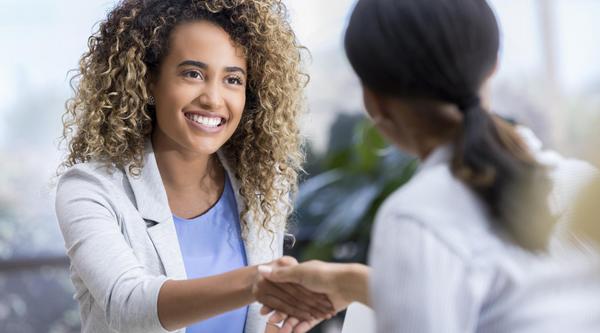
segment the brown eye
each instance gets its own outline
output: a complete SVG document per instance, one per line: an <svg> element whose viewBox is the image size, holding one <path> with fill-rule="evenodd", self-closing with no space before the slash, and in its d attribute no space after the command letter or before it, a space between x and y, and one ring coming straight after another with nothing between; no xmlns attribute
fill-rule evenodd
<svg viewBox="0 0 600 333"><path fill-rule="evenodd" d="M186 71L185 73L184 71L184 76L189 78L196 79L203 79L203 77L201 73L197 71Z"/></svg>
<svg viewBox="0 0 600 333"><path fill-rule="evenodd" d="M243 85L242 79L238 77L234 76L230 77L228 77L226 78L226 82L229 84L239 85Z"/></svg>

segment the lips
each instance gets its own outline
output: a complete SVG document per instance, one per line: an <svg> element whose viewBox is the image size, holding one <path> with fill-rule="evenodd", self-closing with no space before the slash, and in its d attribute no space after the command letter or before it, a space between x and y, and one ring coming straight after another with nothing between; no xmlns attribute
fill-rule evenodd
<svg viewBox="0 0 600 333"><path fill-rule="evenodd" d="M226 116L221 115L214 112L209 112L202 110L184 110L183 112L187 123L193 130L198 131L202 133L211 135L219 133L224 130L228 120Z"/></svg>
<svg viewBox="0 0 600 333"><path fill-rule="evenodd" d="M213 128L216 128L225 124L226 120L224 117L218 116L214 116L203 115L196 113L184 113L185 117L190 120L201 125Z"/></svg>

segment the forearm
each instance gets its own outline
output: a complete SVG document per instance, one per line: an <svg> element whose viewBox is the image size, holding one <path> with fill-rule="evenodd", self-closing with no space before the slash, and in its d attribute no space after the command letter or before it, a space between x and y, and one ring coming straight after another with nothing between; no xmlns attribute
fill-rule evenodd
<svg viewBox="0 0 600 333"><path fill-rule="evenodd" d="M369 287L370 267L362 264L346 264L340 276L341 289L346 295L349 300L359 302L371 307Z"/></svg>
<svg viewBox="0 0 600 333"><path fill-rule="evenodd" d="M161 287L158 298L158 313L159 319L164 328L168 330L173 330L185 327L191 324L246 305L251 303L255 300L251 290L257 274L257 269L255 265L211 277L187 280L168 280Z"/></svg>

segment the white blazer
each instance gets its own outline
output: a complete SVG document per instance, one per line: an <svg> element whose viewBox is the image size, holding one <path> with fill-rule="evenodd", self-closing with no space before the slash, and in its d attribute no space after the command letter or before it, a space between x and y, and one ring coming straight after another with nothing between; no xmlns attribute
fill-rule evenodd
<svg viewBox="0 0 600 333"><path fill-rule="evenodd" d="M139 176L135 177L127 170L118 169L111 172L98 162L81 163L70 168L62 175L57 185L56 212L70 261L71 278L76 290L75 297L79 303L83 332L91 333L110 332L142 333L167 332L160 324L157 312L158 293L163 283L168 279L187 279L173 220L150 140L147 140L144 158L144 165ZM248 265L261 264L282 256L285 217L281 216L276 223L275 239L257 224L249 223L243 235ZM249 305L244 333L261 333L265 331L266 319L259 314L259 303ZM244 200L239 194L239 183L224 158L219 155L229 177L236 196L239 213L244 208ZM183 333L186 329L180 329L176 333Z"/></svg>

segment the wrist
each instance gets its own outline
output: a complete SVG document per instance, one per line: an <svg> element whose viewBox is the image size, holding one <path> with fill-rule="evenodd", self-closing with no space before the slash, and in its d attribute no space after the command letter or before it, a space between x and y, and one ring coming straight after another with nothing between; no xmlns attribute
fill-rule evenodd
<svg viewBox="0 0 600 333"><path fill-rule="evenodd" d="M258 264L253 266L249 266L244 269L244 277L242 281L242 287L244 298L248 300L248 304L256 301L256 297L254 291L259 278Z"/></svg>
<svg viewBox="0 0 600 333"><path fill-rule="evenodd" d="M347 296L347 301L352 302L359 302L368 306L370 305L368 280L369 280L370 269L368 266L361 264L346 264L340 275L340 281L343 281L341 287L343 288L342 292Z"/></svg>

